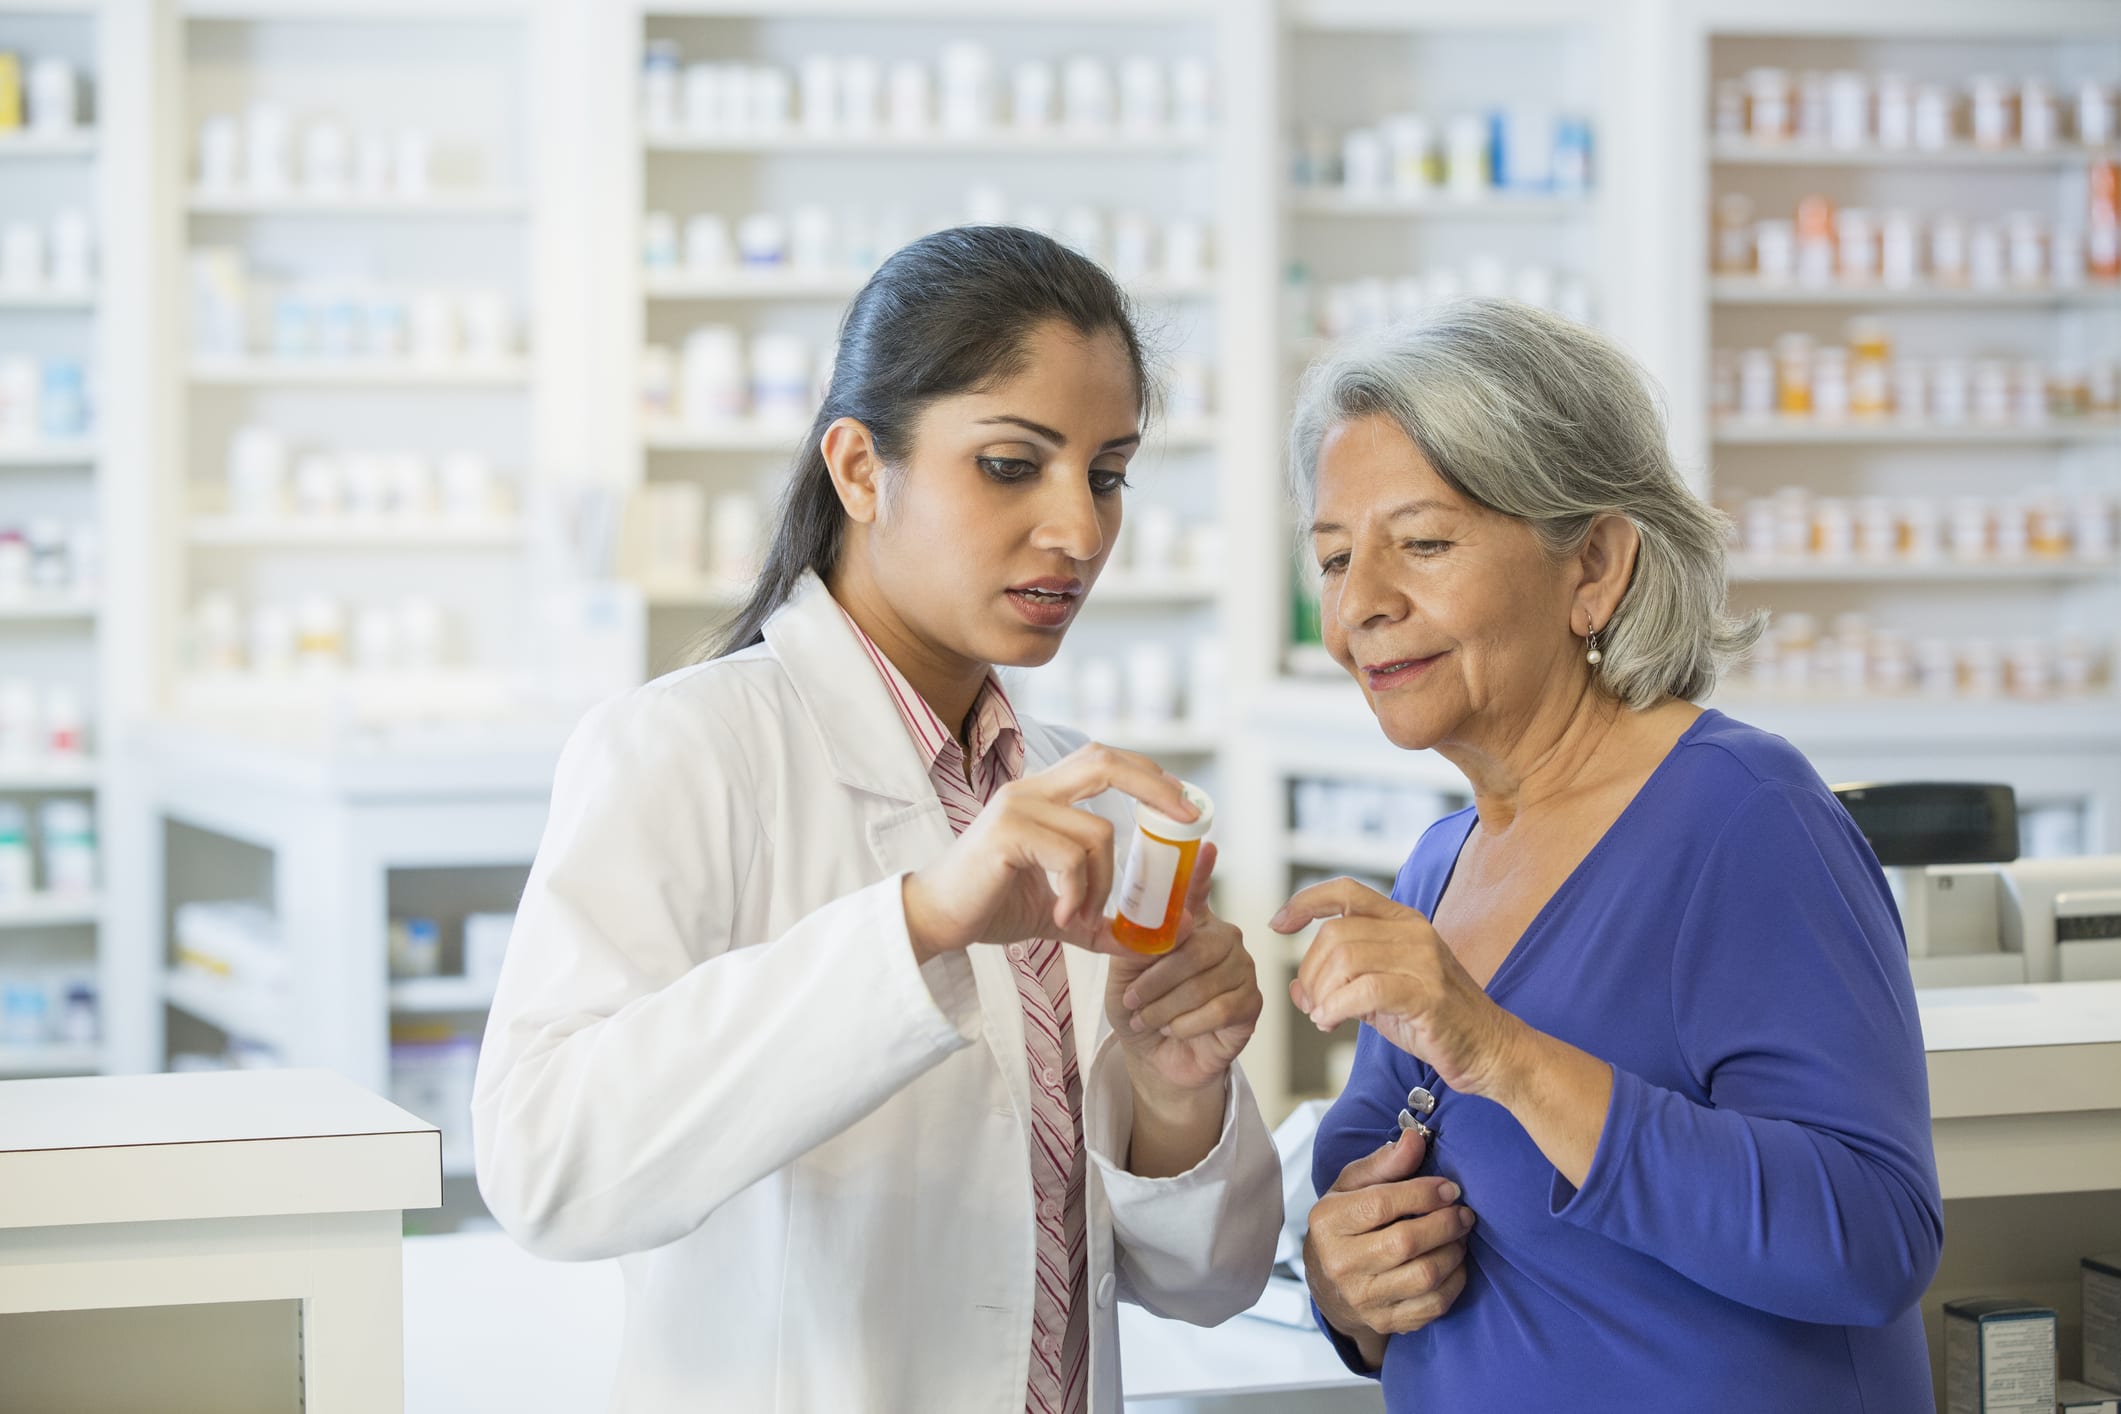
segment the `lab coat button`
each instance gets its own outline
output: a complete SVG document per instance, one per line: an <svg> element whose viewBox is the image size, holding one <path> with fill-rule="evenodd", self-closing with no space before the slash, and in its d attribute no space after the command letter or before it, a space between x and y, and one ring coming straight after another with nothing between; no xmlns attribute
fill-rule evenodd
<svg viewBox="0 0 2121 1414"><path fill-rule="evenodd" d="M1096 1298L1098 1306L1103 1309L1109 1309L1113 1306L1116 1282L1114 1275L1108 1272L1101 1277L1098 1287Z"/></svg>
<svg viewBox="0 0 2121 1414"><path fill-rule="evenodd" d="M1060 1084L1060 1074L1056 1069L1050 1066L1046 1066L1041 1069L1041 1078L1047 1087L1057 1089Z"/></svg>

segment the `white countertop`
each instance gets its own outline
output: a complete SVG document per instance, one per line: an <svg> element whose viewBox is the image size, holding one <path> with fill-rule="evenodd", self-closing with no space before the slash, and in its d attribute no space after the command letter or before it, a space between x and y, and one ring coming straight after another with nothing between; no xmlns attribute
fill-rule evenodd
<svg viewBox="0 0 2121 1414"><path fill-rule="evenodd" d="M1935 988L1916 992L1926 1051L1937 1052L2049 1046L2121 1043L2121 981L2087 981L1995 987Z"/></svg>
<svg viewBox="0 0 2121 1414"><path fill-rule="evenodd" d="M25 1080L0 1083L0 1228L422 1208L440 1203L440 1131L338 1075L324 1071L276 1070Z"/></svg>

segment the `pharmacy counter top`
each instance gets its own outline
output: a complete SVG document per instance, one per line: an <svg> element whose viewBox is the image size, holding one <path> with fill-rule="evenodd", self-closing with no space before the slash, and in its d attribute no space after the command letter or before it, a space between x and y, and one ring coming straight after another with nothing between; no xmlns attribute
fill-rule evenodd
<svg viewBox="0 0 2121 1414"><path fill-rule="evenodd" d="M2097 1191L2121 1187L2121 982L2098 981L1983 988L1928 989L1917 993L1928 1059L1934 1142L1944 1196L1951 1199Z"/></svg>
<svg viewBox="0 0 2121 1414"><path fill-rule="evenodd" d="M288 1070L30 1080L0 1083L0 1229L423 1208L440 1203L440 1135L437 1129L332 1073Z"/></svg>

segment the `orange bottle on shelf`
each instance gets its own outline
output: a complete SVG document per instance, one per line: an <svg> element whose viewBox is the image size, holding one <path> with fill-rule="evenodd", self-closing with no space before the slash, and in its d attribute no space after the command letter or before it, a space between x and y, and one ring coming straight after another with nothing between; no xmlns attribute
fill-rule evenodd
<svg viewBox="0 0 2121 1414"><path fill-rule="evenodd" d="M2092 162L2088 176L2089 197L2086 228L2086 250L2087 272L2094 279L2121 279L2121 165L2109 160Z"/></svg>
<svg viewBox="0 0 2121 1414"><path fill-rule="evenodd" d="M1194 821L1182 822L1138 801L1135 808L1135 831L1115 892L1117 911L1112 921L1113 934L1121 943L1140 954L1162 954L1174 947L1202 841L1213 822L1213 803L1206 793L1190 783L1182 783L1183 794L1199 813Z"/></svg>

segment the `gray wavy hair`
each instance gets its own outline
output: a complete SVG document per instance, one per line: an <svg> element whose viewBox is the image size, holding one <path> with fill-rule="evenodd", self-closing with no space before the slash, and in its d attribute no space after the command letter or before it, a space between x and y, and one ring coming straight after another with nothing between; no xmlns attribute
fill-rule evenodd
<svg viewBox="0 0 2121 1414"><path fill-rule="evenodd" d="M1333 426L1378 414L1395 423L1449 485L1489 510L1528 522L1547 554L1559 558L1579 551L1598 516L1622 515L1636 528L1641 542L1632 578L1607 626L1594 680L1632 709L1647 708L1666 696L1698 701L1713 689L1720 674L1757 641L1767 624L1764 612L1739 620L1726 613L1726 517L1695 494L1680 477L1667 448L1664 423L1639 366L1613 342L1581 325L1514 300L1481 298L1456 301L1420 321L1352 341L1307 370L1299 388L1290 440L1293 492L1306 524L1314 513L1319 449Z"/></svg>

